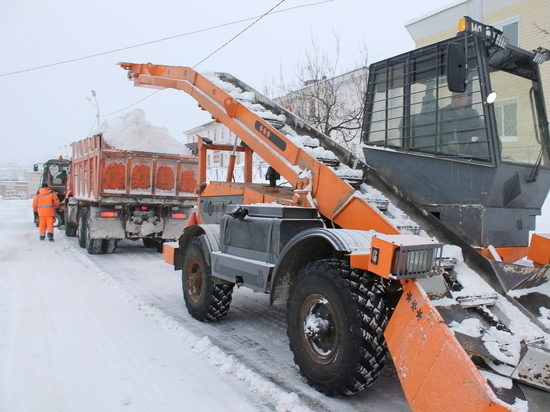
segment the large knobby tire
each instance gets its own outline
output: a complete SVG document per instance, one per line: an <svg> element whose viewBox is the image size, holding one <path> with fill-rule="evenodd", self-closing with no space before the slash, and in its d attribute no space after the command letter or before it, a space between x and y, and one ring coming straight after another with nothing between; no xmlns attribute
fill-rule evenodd
<svg viewBox="0 0 550 412"><path fill-rule="evenodd" d="M287 305L287 332L295 361L310 385L329 396L352 395L372 384L380 375L387 352L383 332L387 324L388 316L382 293L382 287L378 279L368 278L350 268L345 261L335 260L318 260L306 265L294 280L290 290Z"/></svg>
<svg viewBox="0 0 550 412"><path fill-rule="evenodd" d="M234 284L229 283L215 284L212 279L210 265L208 264L203 251L201 237L196 237L190 243L186 249L184 259L182 274L182 286L184 299L189 313L195 318L201 321L216 321L221 319L228 313L231 303Z"/></svg>
<svg viewBox="0 0 550 412"><path fill-rule="evenodd" d="M89 254L97 254L102 253L102 239L97 239L91 238L91 229L90 231L91 223L91 216L88 211L86 221L86 240L85 242L86 248Z"/></svg>
<svg viewBox="0 0 550 412"><path fill-rule="evenodd" d="M78 242L80 247L85 248L86 246L87 218L89 210L88 208L81 208L79 212L78 219L79 224L78 225Z"/></svg>

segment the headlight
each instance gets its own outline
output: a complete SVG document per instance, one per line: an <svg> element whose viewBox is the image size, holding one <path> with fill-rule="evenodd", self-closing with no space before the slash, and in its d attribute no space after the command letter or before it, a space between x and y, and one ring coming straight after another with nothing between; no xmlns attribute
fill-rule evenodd
<svg viewBox="0 0 550 412"><path fill-rule="evenodd" d="M441 245L425 245L421 247L415 246L401 246L395 250L391 274L398 278L406 278L428 276L437 272L439 268L436 258L440 257L442 248Z"/></svg>

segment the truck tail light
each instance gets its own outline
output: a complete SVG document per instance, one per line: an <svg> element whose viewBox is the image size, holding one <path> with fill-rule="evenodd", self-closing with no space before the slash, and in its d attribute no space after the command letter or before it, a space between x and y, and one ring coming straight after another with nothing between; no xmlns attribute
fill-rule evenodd
<svg viewBox="0 0 550 412"><path fill-rule="evenodd" d="M187 218L187 214L181 213L172 213L171 217L174 219L185 219Z"/></svg>
<svg viewBox="0 0 550 412"><path fill-rule="evenodd" d="M118 217L118 212L114 211L100 211L99 213L99 217L106 218L114 218Z"/></svg>
<svg viewBox="0 0 550 412"><path fill-rule="evenodd" d="M140 206L139 210L142 211L149 211L149 207L147 206Z"/></svg>

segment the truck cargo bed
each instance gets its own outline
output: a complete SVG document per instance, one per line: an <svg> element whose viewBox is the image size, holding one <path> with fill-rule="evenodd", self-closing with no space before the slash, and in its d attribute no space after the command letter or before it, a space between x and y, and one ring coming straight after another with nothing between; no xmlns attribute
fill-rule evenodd
<svg viewBox="0 0 550 412"><path fill-rule="evenodd" d="M110 203L109 199L115 197L118 202L133 203L138 199L148 198L151 203L163 202L185 198L195 198L197 159L191 156L133 151L123 151L112 148L104 141L103 136L99 134L84 139L72 144L73 149L72 170L72 195L77 200Z"/></svg>

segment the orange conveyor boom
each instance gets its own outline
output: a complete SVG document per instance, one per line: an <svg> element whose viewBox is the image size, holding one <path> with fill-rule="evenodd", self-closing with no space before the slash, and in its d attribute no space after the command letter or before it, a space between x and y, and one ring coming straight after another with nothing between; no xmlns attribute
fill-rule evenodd
<svg viewBox="0 0 550 412"><path fill-rule="evenodd" d="M308 205L304 195L297 203L298 205L316 207L321 214L339 226L351 229L372 230L388 234L398 234L399 230L384 218L379 211L362 199L355 196L355 190L331 169L294 144L283 134L231 96L224 90L191 68L145 64L119 63L125 69L130 70L130 76L136 86L180 89L184 91L196 99L200 107L210 113L213 119L224 124L248 146L269 164L297 190L304 190L311 182L311 195L316 201L316 205ZM311 170L311 181L299 178L302 170ZM363 219L356 219L360 215Z"/></svg>
<svg viewBox="0 0 550 412"><path fill-rule="evenodd" d="M169 88L182 90L194 98L202 109L208 111L214 120L225 125L249 147L268 163L294 187L297 193L302 193L297 205L316 207L321 214L343 228L349 229L370 230L391 235L401 233L378 210L359 197L355 196L355 190L331 169L294 144L284 135L221 88L194 70L187 67L146 64L118 63L122 68L129 71L129 77L136 86L155 88ZM505 403L498 398L445 323L424 291L414 279L401 280L404 292L385 332L385 337L407 400L413 411L431 412L452 411L517 411L515 407ZM308 184L316 204L309 204L305 195ZM303 170L311 170L311 181L300 177Z"/></svg>

